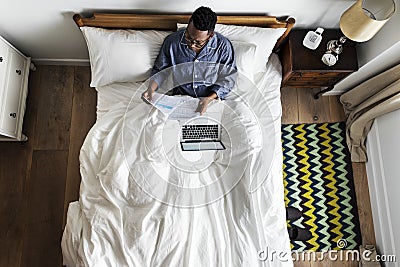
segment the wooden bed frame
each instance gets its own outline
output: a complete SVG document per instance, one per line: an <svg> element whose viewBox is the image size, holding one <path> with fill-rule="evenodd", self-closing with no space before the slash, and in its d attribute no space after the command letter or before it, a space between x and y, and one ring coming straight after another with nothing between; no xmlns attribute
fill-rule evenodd
<svg viewBox="0 0 400 267"><path fill-rule="evenodd" d="M145 14L112 14L94 13L92 17L88 18L82 18L79 14L75 14L73 18L76 24L80 27L86 26L95 27L115 29L136 29L141 30L148 29L177 31L176 23L188 23L189 19L191 15L184 15L176 14L167 15ZM280 46L293 27L295 22L295 18L289 18L286 20L281 20L276 17L270 16L252 15L239 15L235 16L231 15L220 15L217 19L217 23L223 24L245 26L252 26L268 28L287 28L283 35L279 38L274 48L275 52Z"/></svg>

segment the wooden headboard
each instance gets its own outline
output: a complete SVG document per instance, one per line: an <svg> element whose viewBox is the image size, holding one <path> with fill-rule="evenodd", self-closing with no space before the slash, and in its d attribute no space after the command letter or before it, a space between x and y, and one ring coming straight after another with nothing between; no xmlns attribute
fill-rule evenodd
<svg viewBox="0 0 400 267"><path fill-rule="evenodd" d="M82 18L79 14L75 14L73 18L76 24L80 27L86 26L95 27L117 29L135 29L142 30L146 29L163 30L169 30L173 31L177 30L176 23L188 23L191 15L167 15L145 14L112 14L94 13L92 17L88 18ZM268 28L285 28L287 29L277 42L274 49L275 52L282 43L294 25L295 21L294 17L286 20L281 20L272 16L263 16L257 15L253 16L249 15L239 15L235 16L229 15L221 15L217 17L217 23L223 24L245 26L252 26Z"/></svg>

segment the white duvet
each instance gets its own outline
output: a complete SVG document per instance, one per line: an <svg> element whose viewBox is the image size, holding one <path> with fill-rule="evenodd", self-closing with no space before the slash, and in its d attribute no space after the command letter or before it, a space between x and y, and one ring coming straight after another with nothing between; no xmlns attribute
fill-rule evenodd
<svg viewBox="0 0 400 267"><path fill-rule="evenodd" d="M98 120L89 133L82 147L80 157L82 178L79 201L69 203L67 221L62 240L64 264L68 266L276 266L291 266L289 239L286 228L282 173L282 155L280 131L281 108L279 91L281 78L279 60L272 54L266 73L257 73L256 86L241 81L229 100L224 101L225 108L222 118L222 140L227 150L207 153L207 158L200 152L181 152L179 145L179 125L177 121L167 120L163 114L140 100L141 84L119 84L98 88Z"/></svg>

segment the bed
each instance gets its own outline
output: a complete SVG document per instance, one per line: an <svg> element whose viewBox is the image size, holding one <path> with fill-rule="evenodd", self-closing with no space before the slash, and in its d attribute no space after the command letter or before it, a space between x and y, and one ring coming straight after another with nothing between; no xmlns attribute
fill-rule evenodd
<svg viewBox="0 0 400 267"><path fill-rule="evenodd" d="M224 102L224 111L222 116L223 132L221 137L226 144L227 150L186 154L179 148L179 123L175 120L168 120L164 114L143 102L139 97L145 88L151 65L164 37L188 21L189 15L109 14L96 14L88 19L75 14L74 19L82 31L88 44L92 75L91 85L98 91L97 112L97 121L86 137L80 153L80 170L82 179L79 200L69 204L67 222L62 239L63 262L67 266L292 266L289 237L287 233L282 174L281 121L280 87L282 78L280 61L275 53L294 24L293 19L283 21L267 16L219 16L216 31L220 31L231 40L237 54L237 62L239 73L235 88ZM212 161L204 160L209 158L212 152Z"/></svg>

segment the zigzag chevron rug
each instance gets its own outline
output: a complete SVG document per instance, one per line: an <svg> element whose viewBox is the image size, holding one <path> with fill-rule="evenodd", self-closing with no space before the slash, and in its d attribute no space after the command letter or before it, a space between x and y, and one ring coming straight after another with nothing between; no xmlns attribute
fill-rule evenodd
<svg viewBox="0 0 400 267"><path fill-rule="evenodd" d="M300 219L293 221L288 221L289 227L307 228L312 234L312 238L306 241L291 241L292 250L299 251L326 251L332 249L356 249L361 242L361 238L350 158L345 141L344 123L323 123L315 124L282 125L282 137L284 161L283 168L285 192L285 202L287 206L295 207L302 211L303 215Z"/></svg>

